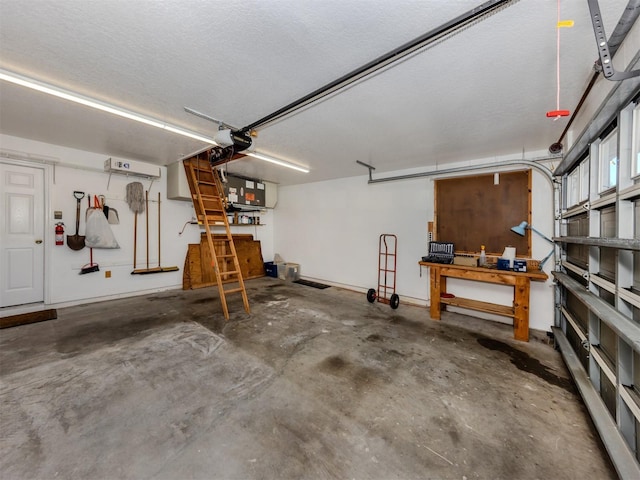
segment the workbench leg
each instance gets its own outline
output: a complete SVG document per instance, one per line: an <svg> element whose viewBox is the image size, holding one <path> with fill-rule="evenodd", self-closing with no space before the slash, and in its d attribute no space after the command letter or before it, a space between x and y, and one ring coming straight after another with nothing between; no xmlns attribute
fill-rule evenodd
<svg viewBox="0 0 640 480"><path fill-rule="evenodd" d="M530 287L530 280L524 276L524 278L518 277L514 287L514 322L513 326L514 330L514 337L516 340L528 342L529 340L529 309Z"/></svg>
<svg viewBox="0 0 640 480"><path fill-rule="evenodd" d="M446 277L441 277L440 272L440 268L434 267L430 267L430 315L433 320L440 320L441 312L440 294L443 288L446 290Z"/></svg>

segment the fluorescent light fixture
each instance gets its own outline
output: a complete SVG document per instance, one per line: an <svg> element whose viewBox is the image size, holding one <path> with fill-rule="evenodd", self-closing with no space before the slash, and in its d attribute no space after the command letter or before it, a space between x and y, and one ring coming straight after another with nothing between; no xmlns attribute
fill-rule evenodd
<svg viewBox="0 0 640 480"><path fill-rule="evenodd" d="M170 125L158 120L138 114L134 112L123 109L68 91L33 80L2 69L0 69L0 79L21 86L92 108L148 125L210 144L217 145L213 139L185 129Z"/></svg>
<svg viewBox="0 0 640 480"><path fill-rule="evenodd" d="M0 68L0 79L8 82L28 88L98 110L171 132L180 135L194 139L212 145L219 145L213 138L204 136L192 131L168 124L156 119L142 115L84 96L25 77ZM305 173L310 172L306 168L262 154L253 152L246 155L281 166L289 168Z"/></svg>
<svg viewBox="0 0 640 480"><path fill-rule="evenodd" d="M245 155L252 157L281 166L285 167L299 171L303 173L309 173L309 169L304 167L300 166L278 159L259 153L254 152L250 152Z"/></svg>

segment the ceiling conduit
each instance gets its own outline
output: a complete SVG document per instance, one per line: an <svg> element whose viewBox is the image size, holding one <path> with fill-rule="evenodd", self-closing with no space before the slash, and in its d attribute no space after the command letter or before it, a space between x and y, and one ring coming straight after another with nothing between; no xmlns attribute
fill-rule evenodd
<svg viewBox="0 0 640 480"><path fill-rule="evenodd" d="M518 160L509 160L476 165L437 170L408 174L394 176L376 179L370 179L367 184L373 184L386 182L444 175L455 173L463 173L478 170L490 170L503 167L522 166L532 167L542 173L550 182L553 187L554 181L554 174L549 168L532 160L516 159ZM538 160L548 160L557 159L557 157L546 157Z"/></svg>
<svg viewBox="0 0 640 480"><path fill-rule="evenodd" d="M515 3L520 0L490 0L467 12L398 47L333 81L268 115L244 127L239 131L248 132L276 121L302 108L350 85L365 77L401 60L425 47L494 13L500 9Z"/></svg>

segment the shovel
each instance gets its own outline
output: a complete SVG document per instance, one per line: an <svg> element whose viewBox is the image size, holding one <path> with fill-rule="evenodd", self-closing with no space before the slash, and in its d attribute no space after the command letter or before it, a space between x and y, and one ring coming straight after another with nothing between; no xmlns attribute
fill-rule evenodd
<svg viewBox="0 0 640 480"><path fill-rule="evenodd" d="M73 194L77 201L76 220L76 231L75 235L67 235L67 245L73 250L82 250L85 246L85 236L78 235L80 218L80 201L84 198L85 194L84 192L74 191Z"/></svg>

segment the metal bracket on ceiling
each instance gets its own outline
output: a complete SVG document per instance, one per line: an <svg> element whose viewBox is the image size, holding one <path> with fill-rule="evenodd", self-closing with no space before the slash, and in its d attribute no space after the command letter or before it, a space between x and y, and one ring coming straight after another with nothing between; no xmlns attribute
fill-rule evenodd
<svg viewBox="0 0 640 480"><path fill-rule="evenodd" d="M356 160L356 164L357 163L368 168L369 172L369 180L371 183L372 179L372 171L375 170L375 167L365 163L358 160Z"/></svg>
<svg viewBox="0 0 640 480"><path fill-rule="evenodd" d="M216 119L208 115L193 109L189 107L184 106L183 108L185 112L189 113L196 116L212 122L218 124L219 131L226 128L234 131L238 130L238 129L218 119Z"/></svg>
<svg viewBox="0 0 640 480"><path fill-rule="evenodd" d="M612 63L612 57L610 53L599 6L598 0L587 0L596 39L601 67L604 77L612 81L620 81L640 75L640 70L636 70L625 72L617 72Z"/></svg>

